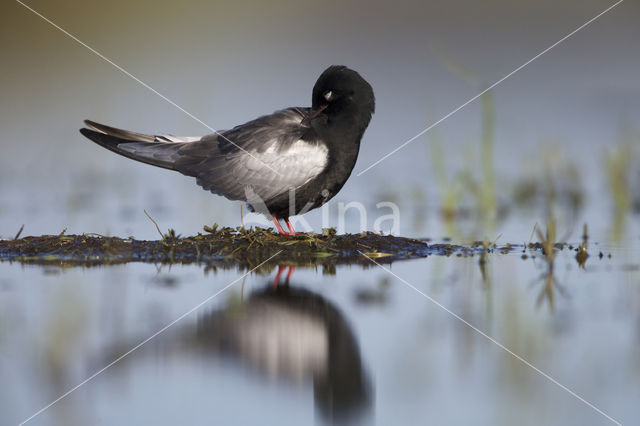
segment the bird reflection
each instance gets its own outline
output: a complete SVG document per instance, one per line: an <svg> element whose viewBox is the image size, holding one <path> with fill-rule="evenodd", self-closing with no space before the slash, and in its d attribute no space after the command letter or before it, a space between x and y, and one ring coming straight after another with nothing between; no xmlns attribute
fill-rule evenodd
<svg viewBox="0 0 640 426"><path fill-rule="evenodd" d="M328 300L313 292L288 283L292 267L283 283L278 282L284 268L280 268L277 278L249 294L241 302L232 296L226 305L199 314L196 324L177 324L137 353L132 361L117 365L122 372L137 368L140 362L147 363L149 354L156 358L160 352L164 359L195 356L208 362L216 359L228 361L228 365L247 370L258 379L275 380L283 384L302 386L312 385L318 421L329 423L365 423L370 416L373 392L370 380L363 366L358 343L350 326L340 311ZM97 369L126 352L140 340L126 340L101 352L92 369Z"/></svg>
<svg viewBox="0 0 640 426"><path fill-rule="evenodd" d="M276 286L269 284L264 289L253 292L242 306L224 310L214 310L198 319L196 334L198 345L208 353L223 354L265 376L300 384L311 379L313 385L316 408L325 420L333 422L346 422L359 419L367 412L372 400L372 389L363 367L358 345L353 333L341 312L322 296L307 290L285 284Z"/></svg>

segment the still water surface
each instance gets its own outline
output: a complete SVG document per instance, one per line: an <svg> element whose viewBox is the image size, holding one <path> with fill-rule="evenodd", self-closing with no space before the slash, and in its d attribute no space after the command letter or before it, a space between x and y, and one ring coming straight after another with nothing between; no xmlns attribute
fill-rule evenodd
<svg viewBox="0 0 640 426"><path fill-rule="evenodd" d="M488 424L608 424L606 418L383 269L342 266L332 275L323 275L321 270L297 268L288 284L273 285L274 273L250 274L33 419L29 424L264 424L350 423L355 424L425 423ZM565 250L557 256L553 294L545 293L545 265L542 258L522 260L520 252L490 256L484 278L476 258L431 258L393 263L391 271L621 423L633 424L640 414L637 402L640 397L640 272L637 243L631 249L605 245L595 248L584 269L579 268L572 252ZM2 424L17 424L241 276L245 271L227 270L210 271L198 266L159 267L143 264L66 270L0 263L0 369L4 384L0 392Z"/></svg>

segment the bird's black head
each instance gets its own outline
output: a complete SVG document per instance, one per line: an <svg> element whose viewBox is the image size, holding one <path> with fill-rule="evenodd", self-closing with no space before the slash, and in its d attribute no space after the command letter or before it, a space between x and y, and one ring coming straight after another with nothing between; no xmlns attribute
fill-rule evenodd
<svg viewBox="0 0 640 426"><path fill-rule="evenodd" d="M356 72L344 66L334 65L326 69L320 76L314 86L312 97L312 111L308 119L314 128L323 127L343 127L347 125L362 133L367 126L375 109L375 100L373 90L370 84L366 81Z"/></svg>

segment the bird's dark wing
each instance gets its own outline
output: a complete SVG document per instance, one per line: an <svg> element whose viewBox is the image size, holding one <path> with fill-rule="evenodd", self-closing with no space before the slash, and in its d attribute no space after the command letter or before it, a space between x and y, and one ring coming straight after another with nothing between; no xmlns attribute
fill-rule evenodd
<svg viewBox="0 0 640 426"><path fill-rule="evenodd" d="M198 138L183 138L166 135L147 135L114 128L89 121L84 122L95 130L81 129L82 134L104 147L127 157L150 164L178 171L186 175L196 177L197 183L205 189L233 200L246 200L253 204L257 200L266 202L292 188L298 188L322 172L328 162L328 149L316 136L312 129L301 124L309 109L289 108L257 119L227 131Z"/></svg>
<svg viewBox="0 0 640 426"><path fill-rule="evenodd" d="M244 151L261 153L276 145L281 152L287 149L294 143L303 138L310 130L309 125L302 125L301 121L309 114L311 108L288 108L258 118L220 133L220 152L226 155L240 153Z"/></svg>
<svg viewBox="0 0 640 426"><path fill-rule="evenodd" d="M212 192L236 200L248 200L253 206L257 200L265 203L292 188L298 188L322 172L328 163L328 148L317 137L312 129L301 124L302 119L308 114L308 109L290 108L254 120L217 135L204 136L201 141L187 144L180 150L181 158L176 161L175 169L187 175L195 176L199 185Z"/></svg>

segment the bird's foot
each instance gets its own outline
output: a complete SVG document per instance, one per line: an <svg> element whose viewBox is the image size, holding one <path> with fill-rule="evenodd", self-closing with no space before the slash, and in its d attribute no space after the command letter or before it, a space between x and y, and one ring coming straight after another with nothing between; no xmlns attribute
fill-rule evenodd
<svg viewBox="0 0 640 426"><path fill-rule="evenodd" d="M292 237L302 235L307 235L307 233L300 232L296 232L293 228L288 219L284 219L286 225L289 230L290 231L285 231L283 227L281 225L278 218L274 217L272 219L274 223L279 236L285 236Z"/></svg>
<svg viewBox="0 0 640 426"><path fill-rule="evenodd" d="M289 231L288 235L290 236L303 235L307 235L307 233L301 232L296 232L290 223L288 219L285 219L285 222Z"/></svg>

